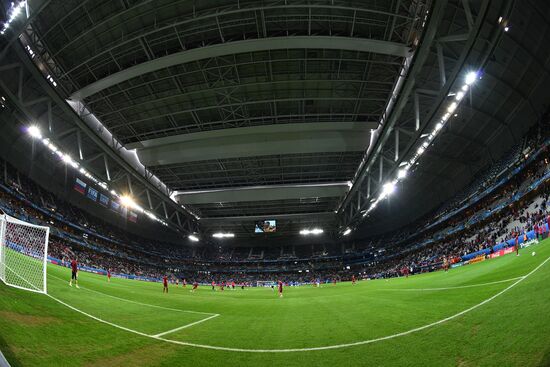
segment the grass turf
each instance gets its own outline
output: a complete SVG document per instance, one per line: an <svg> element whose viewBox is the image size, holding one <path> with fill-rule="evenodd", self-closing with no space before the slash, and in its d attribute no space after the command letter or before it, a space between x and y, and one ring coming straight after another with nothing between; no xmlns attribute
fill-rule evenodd
<svg viewBox="0 0 550 367"><path fill-rule="evenodd" d="M219 316L163 336L170 340L237 349L292 349L330 346L374 339L400 333L445 319L482 302L510 286L534 269L550 256L549 240L521 251L521 257L509 255L470 266L405 278L359 282L356 286L343 282L335 286L285 288L283 300L268 288L212 292L209 287L201 287L194 293L171 285L169 294L162 294L162 285L119 279L107 283L106 277L80 272L80 289L68 287L69 269L51 265L48 269L48 287L50 295L82 311L111 323L149 335L157 334L202 320L215 314ZM84 365L235 366L280 365L288 366L361 365L395 366L550 366L550 316L547 311L550 300L550 260L530 276L491 301L465 314L417 332L369 344L324 350L284 353L256 353L216 350L174 344L129 332L100 322L68 308L49 297L0 285L0 348L12 366ZM535 250L538 256L529 256Z"/></svg>

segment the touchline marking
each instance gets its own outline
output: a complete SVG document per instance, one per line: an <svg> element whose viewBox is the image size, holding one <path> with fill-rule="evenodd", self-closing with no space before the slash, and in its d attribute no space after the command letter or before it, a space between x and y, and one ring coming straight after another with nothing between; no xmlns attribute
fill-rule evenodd
<svg viewBox="0 0 550 367"><path fill-rule="evenodd" d="M215 314L213 315L208 317L192 323L170 330L154 335L152 335L152 337L159 338L158 337L173 333L184 329L198 324L202 323L211 319L219 316L219 314Z"/></svg>
<svg viewBox="0 0 550 367"><path fill-rule="evenodd" d="M213 315L220 316L220 314L195 311L189 310L185 310L172 308L151 304L144 303L123 298L115 296L85 287L79 287L87 291L97 293L115 299L121 300L126 302L140 305L172 311L197 314L206 315ZM65 280L61 278L54 275L47 275L60 280L65 281Z"/></svg>
<svg viewBox="0 0 550 367"><path fill-rule="evenodd" d="M462 289L476 287L480 287L484 286L497 284L509 282L520 279L524 278L524 275L519 277L513 278L497 281L492 282L469 285L451 287L437 288L408 288L398 289L400 288L376 289L375 291L381 290L382 291L440 291L458 289Z"/></svg>
<svg viewBox="0 0 550 367"><path fill-rule="evenodd" d="M125 331L139 335L173 344L215 350L235 352L260 353L284 353L299 352L318 351L345 348L350 347L375 343L381 341L388 340L418 332L454 319L472 311L490 302L514 287L523 281L539 269L550 260L549 257L527 274L501 291L487 299L475 305L456 314L435 322L403 332L383 337L357 342L326 346L307 348L281 349L251 349L224 347L192 343L168 339L158 336L153 336L112 323L101 319L76 308L64 302L49 294L47 296L61 304L75 311L91 318L95 320Z"/></svg>

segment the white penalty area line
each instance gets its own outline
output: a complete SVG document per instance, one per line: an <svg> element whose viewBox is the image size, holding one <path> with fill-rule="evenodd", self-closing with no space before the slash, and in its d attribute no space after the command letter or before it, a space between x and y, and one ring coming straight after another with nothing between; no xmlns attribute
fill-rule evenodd
<svg viewBox="0 0 550 367"><path fill-rule="evenodd" d="M256 353L280 353L303 352L328 350L337 349L369 344L392 339L421 331L457 318L470 312L490 302L508 291L526 279L538 270L550 260L549 257L527 274L516 281L501 291L487 299L473 306L453 315L438 321L403 332L379 338L349 343L326 346L307 348L269 349L251 349L224 347L200 344L166 339L160 336L153 336L112 323L101 319L76 308L48 294L47 296L67 307L75 311L100 322L131 333L177 345L222 351Z"/></svg>
<svg viewBox="0 0 550 367"><path fill-rule="evenodd" d="M375 291L432 291L441 291L457 289L462 289L469 288L480 287L497 284L510 282L516 280L524 278L526 276L522 276L498 281L468 285L448 287L438 288L392 288L384 289L385 288L378 289L373 290Z"/></svg>
<svg viewBox="0 0 550 367"><path fill-rule="evenodd" d="M214 313L203 312L188 310L179 309L161 306L152 304L144 303L124 298L115 296L102 292L88 288L84 287L79 288L87 291L99 294L115 299L139 305L155 308L178 312L189 313L204 315L216 316L220 316L220 314ZM65 280L59 277L50 274L51 277L56 278L60 280L65 281Z"/></svg>
<svg viewBox="0 0 550 367"><path fill-rule="evenodd" d="M156 338L169 334L185 329L204 322L219 316L219 314L215 314L213 315L208 317L192 323L184 325L180 327L169 330L152 336Z"/></svg>

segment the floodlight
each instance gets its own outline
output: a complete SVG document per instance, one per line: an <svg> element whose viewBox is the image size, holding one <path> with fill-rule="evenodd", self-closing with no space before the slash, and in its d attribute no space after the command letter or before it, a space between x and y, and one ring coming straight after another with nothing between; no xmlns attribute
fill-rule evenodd
<svg viewBox="0 0 550 367"><path fill-rule="evenodd" d="M212 237L217 238L233 238L234 236L234 234L232 233L226 233L218 232L213 234Z"/></svg>
<svg viewBox="0 0 550 367"><path fill-rule="evenodd" d="M323 229L319 228L314 228L312 229L304 229L299 232L302 235L311 235L309 234L317 235L321 234L325 231Z"/></svg>
<svg viewBox="0 0 550 367"><path fill-rule="evenodd" d="M188 236L189 240L190 240L194 242L198 242L199 240L200 239L196 236L192 234Z"/></svg>
<svg viewBox="0 0 550 367"><path fill-rule="evenodd" d="M41 139L42 137L42 135L39 127L34 125L27 127L27 131L28 133L31 137Z"/></svg>
<svg viewBox="0 0 550 367"><path fill-rule="evenodd" d="M448 113L451 114L455 111L458 106L459 105L455 102L452 102L449 106L447 110Z"/></svg>
<svg viewBox="0 0 550 367"><path fill-rule="evenodd" d="M71 166L74 168L78 168L79 166L79 164L73 160L73 158L68 154L64 154L60 151L56 153L61 157L62 161Z"/></svg>
<svg viewBox="0 0 550 367"><path fill-rule="evenodd" d="M67 154L64 154L62 158L62 160L66 163L71 164L69 163L73 162L73 160L71 156Z"/></svg>
<svg viewBox="0 0 550 367"><path fill-rule="evenodd" d="M407 170L405 169L400 169L398 172L397 177L398 179L402 179L406 177L407 175Z"/></svg>
<svg viewBox="0 0 550 367"><path fill-rule="evenodd" d="M477 73L478 72L470 72L466 75L465 80L466 85L472 85L476 80L478 76Z"/></svg>
<svg viewBox="0 0 550 367"><path fill-rule="evenodd" d="M382 194L385 196L391 195L395 190L395 183L391 182L389 182L383 185L383 187Z"/></svg>
<svg viewBox="0 0 550 367"><path fill-rule="evenodd" d="M345 236L349 235L352 231L350 228L347 228L343 233L344 237Z"/></svg>
<svg viewBox="0 0 550 367"><path fill-rule="evenodd" d="M120 202L123 206L128 207L132 207L136 206L136 204L133 199L129 196L128 195L124 195L120 197Z"/></svg>

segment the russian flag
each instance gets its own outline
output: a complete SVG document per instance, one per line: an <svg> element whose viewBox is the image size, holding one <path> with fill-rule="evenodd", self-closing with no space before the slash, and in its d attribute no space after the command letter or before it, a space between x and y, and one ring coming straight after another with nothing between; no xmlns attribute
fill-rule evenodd
<svg viewBox="0 0 550 367"><path fill-rule="evenodd" d="M85 194L86 190L87 184L78 178L77 177L75 183L74 188L75 190L83 195Z"/></svg>

